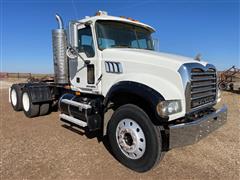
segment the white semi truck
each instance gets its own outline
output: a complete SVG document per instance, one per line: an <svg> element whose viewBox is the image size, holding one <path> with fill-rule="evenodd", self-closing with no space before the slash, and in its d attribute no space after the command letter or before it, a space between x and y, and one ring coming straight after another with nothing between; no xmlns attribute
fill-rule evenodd
<svg viewBox="0 0 240 180"><path fill-rule="evenodd" d="M70 21L67 32L64 28L63 22L60 16L56 15L59 28L52 31L53 43L53 56L55 77L53 82L42 81L13 84L9 93L10 101L14 110L19 111L23 110L27 117L34 117L48 114L55 105L59 108L61 121L90 131L97 131L100 136L108 138L112 153L121 163L133 170L140 172L145 172L157 165L165 152L173 148L189 145L197 142L224 124L227 119L227 106L217 109L213 107L221 99L217 87L217 76L215 66L203 61L198 61L192 58L169 54L156 52L151 35L155 30L150 26L130 18L109 16L106 12L100 11L94 16L85 18L81 20ZM111 115L108 119L106 114Z"/></svg>

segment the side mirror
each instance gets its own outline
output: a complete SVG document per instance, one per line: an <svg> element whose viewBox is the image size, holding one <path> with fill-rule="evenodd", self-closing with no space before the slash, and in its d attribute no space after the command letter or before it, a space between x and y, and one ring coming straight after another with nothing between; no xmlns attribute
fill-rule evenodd
<svg viewBox="0 0 240 180"><path fill-rule="evenodd" d="M78 46L78 30L82 28L86 28L85 27L90 25L93 22L89 21L86 23L85 24L80 22L75 21L71 21L69 25L69 43L70 43L72 47L77 48Z"/></svg>
<svg viewBox="0 0 240 180"><path fill-rule="evenodd" d="M78 53L77 50L71 47L69 47L66 52L67 57L70 59L76 59L78 57Z"/></svg>
<svg viewBox="0 0 240 180"><path fill-rule="evenodd" d="M78 46L78 27L79 23L77 22L73 22L75 21L71 22L70 21L69 28L69 43L70 43L72 47L77 48Z"/></svg>
<svg viewBox="0 0 240 180"><path fill-rule="evenodd" d="M77 59L75 58L80 57L81 60L86 64L90 64L90 60L84 60L87 58L85 54L85 53L78 52L77 50L71 47L69 47L66 52L67 57L70 59Z"/></svg>

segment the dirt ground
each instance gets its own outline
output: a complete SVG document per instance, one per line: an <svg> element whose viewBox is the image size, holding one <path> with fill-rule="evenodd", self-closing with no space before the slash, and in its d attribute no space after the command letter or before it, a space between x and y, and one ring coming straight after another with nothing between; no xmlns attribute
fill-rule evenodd
<svg viewBox="0 0 240 180"><path fill-rule="evenodd" d="M198 143L193 145L175 149L167 152L164 158L156 168L146 173L137 173L130 170L119 163L108 151L102 142L98 142L96 138L89 138L81 131L72 130L63 126L58 117L59 112L54 112L49 115L30 119L26 118L22 112L14 112L11 106L8 102L8 92L7 88L11 83L1 81L0 98L0 163L0 180L11 179L89 179L191 179L223 179L240 180L240 146L239 142L240 138L240 95L226 92L222 93L222 100L221 104L226 103L229 109L228 116L228 122L221 128Z"/></svg>

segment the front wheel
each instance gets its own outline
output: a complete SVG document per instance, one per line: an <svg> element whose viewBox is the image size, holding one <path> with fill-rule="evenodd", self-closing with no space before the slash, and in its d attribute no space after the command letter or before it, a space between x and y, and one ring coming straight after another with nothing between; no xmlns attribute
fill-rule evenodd
<svg viewBox="0 0 240 180"><path fill-rule="evenodd" d="M142 172L148 171L156 165L159 161L162 155L162 140L160 131L157 127L153 125L150 119L146 113L142 109L135 105L128 104L120 107L115 111L108 125L108 136L110 145L115 156L122 164L135 171Z"/></svg>

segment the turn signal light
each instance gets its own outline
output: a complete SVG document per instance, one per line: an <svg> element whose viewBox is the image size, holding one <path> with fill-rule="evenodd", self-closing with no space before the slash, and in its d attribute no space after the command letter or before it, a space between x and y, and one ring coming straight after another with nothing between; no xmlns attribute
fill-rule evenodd
<svg viewBox="0 0 240 180"><path fill-rule="evenodd" d="M64 88L67 89L71 89L71 86L69 85L65 85Z"/></svg>
<svg viewBox="0 0 240 180"><path fill-rule="evenodd" d="M78 91L76 91L75 94L76 96L80 96L82 94Z"/></svg>

